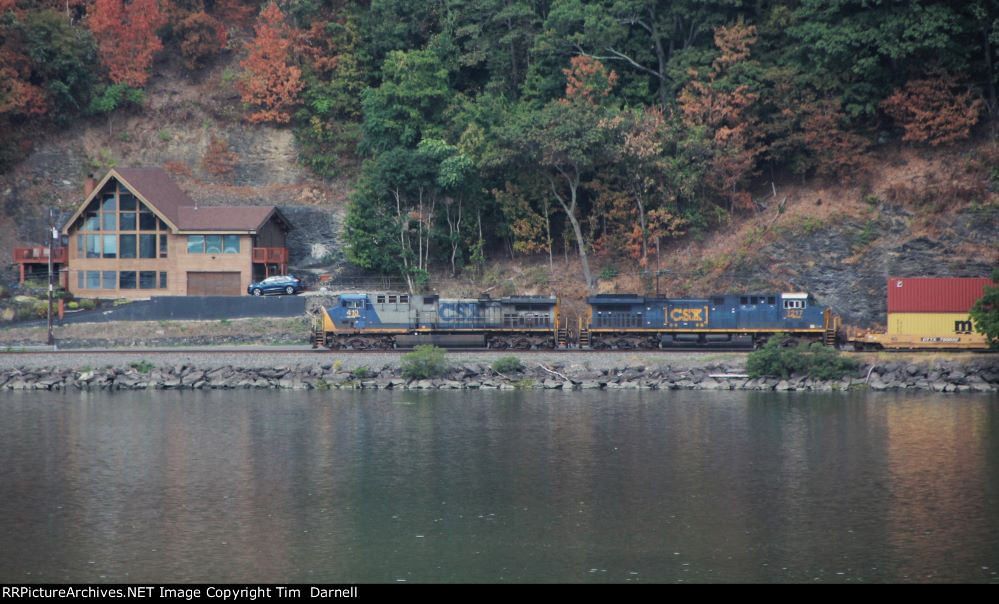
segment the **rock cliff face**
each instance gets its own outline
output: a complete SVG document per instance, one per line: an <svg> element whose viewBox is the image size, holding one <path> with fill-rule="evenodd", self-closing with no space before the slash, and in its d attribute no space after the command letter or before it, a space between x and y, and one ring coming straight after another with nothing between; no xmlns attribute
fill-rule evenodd
<svg viewBox="0 0 999 604"><path fill-rule="evenodd" d="M789 284L797 289L814 293L820 301L833 307L848 324L866 327L885 323L887 278L891 276L921 276L982 277L991 273L999 240L999 207L969 209L938 217L950 224L940 224L933 234L918 235L913 232L917 217L910 211L896 205L882 204L873 209L866 220L850 216L816 225L783 230L775 241L765 245L747 261L729 266L722 278L754 292L761 282ZM985 253L975 254L975 249L984 249Z"/></svg>

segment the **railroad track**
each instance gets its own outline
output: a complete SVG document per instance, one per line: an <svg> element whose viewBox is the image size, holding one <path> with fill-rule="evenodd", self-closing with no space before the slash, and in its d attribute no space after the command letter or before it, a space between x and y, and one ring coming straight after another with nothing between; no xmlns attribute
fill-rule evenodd
<svg viewBox="0 0 999 604"><path fill-rule="evenodd" d="M329 355L373 355L396 356L409 352L413 349L375 350L341 350L313 349L306 345L301 347L256 347L154 348L64 349L38 348L20 348L0 349L0 355L53 355L119 354L123 355L146 354L152 355L171 354L295 354L311 353L318 356ZM674 353L686 354L697 353L705 354L720 353L746 353L751 352L744 348L725 349L721 348L619 349L599 349L521 350L509 349L503 350L479 348L457 348L447 350L451 353L474 353L494 355L538 355L583 354L653 354L667 356ZM921 353L959 352L972 353L999 354L995 351L959 350L887 350L878 352ZM872 353L843 350L844 355L861 355Z"/></svg>
<svg viewBox="0 0 999 604"><path fill-rule="evenodd" d="M299 348L228 347L188 348L129 348L83 349L22 348L0 349L0 355L41 355L45 354L72 355L95 354L272 354L307 353L319 355L403 355L413 349L371 350L343 350L313 349L307 345ZM684 349L672 348L667 350L651 349L574 349L552 350L543 349L533 350L503 350L480 348L456 348L446 350L450 353L478 353L496 355L524 355L595 354L606 353L615 354L638 353L650 353L667 355L673 353L714 353L749 352L745 348L731 349Z"/></svg>

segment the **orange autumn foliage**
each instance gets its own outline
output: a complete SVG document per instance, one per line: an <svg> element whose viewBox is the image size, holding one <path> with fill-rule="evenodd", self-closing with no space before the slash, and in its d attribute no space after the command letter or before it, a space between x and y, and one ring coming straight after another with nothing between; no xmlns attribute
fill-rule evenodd
<svg viewBox="0 0 999 604"><path fill-rule="evenodd" d="M340 61L333 37L328 34L326 30L328 22L317 20L311 24L309 29L301 32L295 41L295 52L305 58L319 74L329 75L336 71Z"/></svg>
<svg viewBox="0 0 999 604"><path fill-rule="evenodd" d="M904 131L903 140L920 143L928 143L933 146L951 143L969 137L971 128L978 122L985 104L969 87L960 93L954 91L961 88L956 76L941 69L933 69L926 78L910 80L903 88L897 90L880 104L882 108Z"/></svg>
<svg viewBox="0 0 999 604"><path fill-rule="evenodd" d="M9 49L0 48L0 115L36 116L45 114L47 109L45 91L29 82L30 72L29 60L22 54Z"/></svg>
<svg viewBox="0 0 999 604"><path fill-rule="evenodd" d="M608 96L618 79L617 73L612 70L608 72L604 65L597 59L583 55L571 57L571 68L562 70L567 79L565 94L566 99L580 99L594 104L598 99Z"/></svg>
<svg viewBox="0 0 999 604"><path fill-rule="evenodd" d="M208 148L202 160L202 168L207 172L215 176L222 177L226 177L232 174L238 162L238 154L230 149L228 142L225 140L213 135Z"/></svg>
<svg viewBox="0 0 999 604"><path fill-rule="evenodd" d="M285 21L284 15L275 3L271 2L261 13L255 26L256 36L248 45L250 54L240 63L244 70L243 76L237 85L243 101L251 110L246 119L253 123L265 122L288 123L291 118L291 112L304 85L301 79L301 70L290 63L289 51L293 41L293 33Z"/></svg>
<svg viewBox="0 0 999 604"><path fill-rule="evenodd" d="M738 189L751 176L757 157L766 149L760 139L760 126L750 110L759 98L747 85L721 86L719 82L733 66L748 58L752 46L757 40L755 27L737 23L730 26L715 28L715 43L721 52L712 65L711 71L704 78L695 70L690 70L691 80L680 93L679 102L685 124L693 128L704 128L708 135L713 157L706 173L708 183L719 195L728 198L730 207L747 209L753 206L749 193Z"/></svg>
<svg viewBox="0 0 999 604"><path fill-rule="evenodd" d="M175 28L175 32L180 39L181 54L188 69L194 70L203 66L226 46L227 34L224 26L215 18L203 12L194 12L183 17Z"/></svg>
<svg viewBox="0 0 999 604"><path fill-rule="evenodd" d="M149 71L156 53L163 48L156 31L166 23L166 16L160 9L158 0L133 0L127 4L120 0L96 0L89 12L88 25L97 40L102 63L108 68L110 80L115 84L122 83L132 87L140 88L145 85L149 77Z"/></svg>

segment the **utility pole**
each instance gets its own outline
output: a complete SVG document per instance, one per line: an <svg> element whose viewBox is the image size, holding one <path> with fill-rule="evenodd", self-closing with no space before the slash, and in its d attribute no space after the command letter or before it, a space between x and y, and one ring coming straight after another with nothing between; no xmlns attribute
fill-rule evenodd
<svg viewBox="0 0 999 604"><path fill-rule="evenodd" d="M53 332L53 295L54 291L53 280L53 242L58 238L58 233L54 225L55 219L55 210L51 207L49 211L50 225L50 232L48 238L48 310L47 317L48 331L47 342L50 346L55 344Z"/></svg>

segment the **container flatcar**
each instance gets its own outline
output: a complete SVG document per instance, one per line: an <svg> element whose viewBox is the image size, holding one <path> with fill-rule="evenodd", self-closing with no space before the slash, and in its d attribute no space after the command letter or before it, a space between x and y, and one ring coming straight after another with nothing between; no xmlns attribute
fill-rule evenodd
<svg viewBox="0 0 999 604"><path fill-rule="evenodd" d="M776 333L786 333L803 340L823 342L834 346L837 342L840 324L839 317L808 293L789 292L785 293L720 295L701 298L671 298L645 297L635 294L619 294L599 295L588 298L589 315L579 327L579 343L581 347L624 349L677 348L752 348L760 346Z"/></svg>
<svg viewBox="0 0 999 604"><path fill-rule="evenodd" d="M989 348L986 337L975 328L970 316L970 309L977 300L983 296L985 287L992 284L987 278L911 278L891 277L887 283L887 313L886 328L883 333L863 332L849 341L855 350L985 350Z"/></svg>
<svg viewBox="0 0 999 604"><path fill-rule="evenodd" d="M336 296L333 303L322 308L313 322L313 345L336 349L380 349L405 348L428 344L451 348L467 347L505 349L555 348L557 344L565 345L565 332L558 329L559 309L557 297L548 296L514 296L496 299L485 297L461 299L441 298L437 295L378 292L374 293L346 293Z"/></svg>

